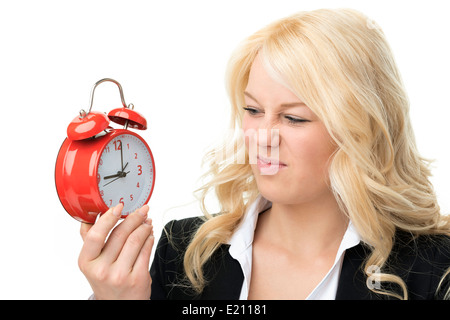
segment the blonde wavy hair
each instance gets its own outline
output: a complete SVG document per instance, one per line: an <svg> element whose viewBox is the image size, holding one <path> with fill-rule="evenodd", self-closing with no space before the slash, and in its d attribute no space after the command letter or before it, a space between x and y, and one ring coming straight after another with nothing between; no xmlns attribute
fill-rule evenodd
<svg viewBox="0 0 450 320"><path fill-rule="evenodd" d="M364 266L365 273L370 276L369 266L376 265L383 269L392 249L394 236L397 229L404 230L415 236L426 234L441 234L450 235L450 216L441 215L433 187L429 180L430 175L429 162L419 155L409 117L409 102L390 48L381 29L361 13L350 9L322 10L302 12L280 20L265 27L248 38L239 46L230 59L227 72L227 87L232 106L231 117L231 128L240 129L245 105L243 92L246 87L250 69L257 54L261 53L267 68L276 79L300 97L323 122L338 148L332 159L329 169L331 188L342 211L350 218L363 240L372 250ZM200 294L207 282L201 269L221 244L226 244L241 221L248 206L259 194L243 143L238 138L223 147L245 153L247 163L241 164L229 159L217 160L217 148L208 153L206 159L209 163L208 182L198 192L206 220L193 236L184 257L185 272L192 288ZM402 288L403 294L370 288L376 292L391 295L401 299L409 298L404 280L394 274L380 273L380 281L395 283ZM211 215L205 205L205 200L210 191L214 190L221 207L220 214Z"/></svg>

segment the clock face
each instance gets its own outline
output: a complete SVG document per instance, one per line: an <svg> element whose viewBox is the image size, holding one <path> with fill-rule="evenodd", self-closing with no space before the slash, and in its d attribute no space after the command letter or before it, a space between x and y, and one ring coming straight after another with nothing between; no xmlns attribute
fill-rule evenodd
<svg viewBox="0 0 450 320"><path fill-rule="evenodd" d="M109 207L113 207L121 202L124 206L121 216L125 216L146 204L151 194L154 183L154 165L151 153L147 145L137 136L130 134L121 134L114 137L104 148L98 164L97 181L100 194L105 204Z"/></svg>

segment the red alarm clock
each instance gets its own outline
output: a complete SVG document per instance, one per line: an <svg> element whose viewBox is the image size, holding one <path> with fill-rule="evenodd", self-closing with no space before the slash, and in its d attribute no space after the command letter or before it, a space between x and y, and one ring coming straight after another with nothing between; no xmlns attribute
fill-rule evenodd
<svg viewBox="0 0 450 320"><path fill-rule="evenodd" d="M65 210L74 218L83 222L94 223L98 214L106 211L119 203L123 203L122 219L148 202L154 189L155 179L155 172L154 159L150 148L143 138L128 128L143 130L147 129L147 123L144 117L135 111L132 104L126 106L121 85L113 79L105 78L96 82L91 92L90 107L88 112L81 110L79 116L75 117L68 127L67 136L58 152L55 170L55 182L58 196ZM106 114L99 112L91 111L93 102L95 88L102 82L112 82L118 85L123 107L115 109ZM123 129L115 129L110 126L110 121L123 125Z"/></svg>

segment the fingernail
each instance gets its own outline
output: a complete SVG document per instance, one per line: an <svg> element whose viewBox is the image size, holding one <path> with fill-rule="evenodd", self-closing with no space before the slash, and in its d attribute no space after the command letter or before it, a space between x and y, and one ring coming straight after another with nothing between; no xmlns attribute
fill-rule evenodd
<svg viewBox="0 0 450 320"><path fill-rule="evenodd" d="M123 206L121 203L117 205L113 208L112 214L117 217L120 217L121 216L121 212L123 208Z"/></svg>
<svg viewBox="0 0 450 320"><path fill-rule="evenodd" d="M146 224L151 225L152 225L152 219L151 218L147 218L145 221Z"/></svg>
<svg viewBox="0 0 450 320"><path fill-rule="evenodd" d="M149 207L146 205L145 205L139 209L138 212L139 214L143 216L147 216L148 210L149 212Z"/></svg>

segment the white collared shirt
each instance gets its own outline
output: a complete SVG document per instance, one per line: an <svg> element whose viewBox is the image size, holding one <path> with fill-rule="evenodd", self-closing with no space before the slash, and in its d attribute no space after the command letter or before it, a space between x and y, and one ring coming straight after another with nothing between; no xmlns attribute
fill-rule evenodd
<svg viewBox="0 0 450 320"><path fill-rule="evenodd" d="M252 266L252 247L254 234L259 214L263 211L271 207L271 203L260 195L257 200L249 207L242 222L234 233L229 242L230 246L229 251L230 255L240 263L244 276L244 280L241 291L240 300L247 300L250 286ZM309 300L334 300L336 296L337 288L341 269L345 251L346 250L359 244L361 239L359 235L350 220L347 229L343 237L335 258L334 264L316 287L312 291L306 299Z"/></svg>

